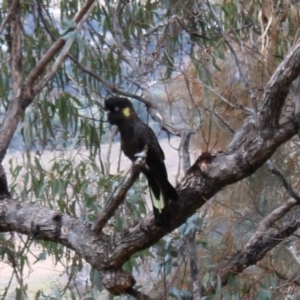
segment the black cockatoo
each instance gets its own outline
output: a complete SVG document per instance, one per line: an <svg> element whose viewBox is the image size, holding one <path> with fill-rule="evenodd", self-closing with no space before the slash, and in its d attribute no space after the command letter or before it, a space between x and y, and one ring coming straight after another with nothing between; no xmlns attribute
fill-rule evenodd
<svg viewBox="0 0 300 300"><path fill-rule="evenodd" d="M131 161L135 161L137 157L136 155L144 150L145 146L148 147L146 159L146 166L142 169L142 173L147 177L150 193L153 206L156 225L168 229L170 225L170 213L168 209L169 200L175 203L178 201L178 195L175 189L168 180L168 174L164 162L165 156L152 129L146 124L142 122L136 113L131 102L127 98L115 97L111 97L105 101L105 108L108 112L108 121L109 123L118 127L121 137L121 147L124 153Z"/></svg>

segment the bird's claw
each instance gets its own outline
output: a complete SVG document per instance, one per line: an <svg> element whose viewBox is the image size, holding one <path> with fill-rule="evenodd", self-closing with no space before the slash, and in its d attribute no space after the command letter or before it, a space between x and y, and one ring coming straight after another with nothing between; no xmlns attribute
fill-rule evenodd
<svg viewBox="0 0 300 300"><path fill-rule="evenodd" d="M143 150L143 151L140 152L135 154L135 157L145 159L147 158L148 146L149 145L145 145L145 146Z"/></svg>
<svg viewBox="0 0 300 300"><path fill-rule="evenodd" d="M140 230L145 233L145 234L150 235L151 231L149 227L147 226L143 227L143 221L140 225Z"/></svg>

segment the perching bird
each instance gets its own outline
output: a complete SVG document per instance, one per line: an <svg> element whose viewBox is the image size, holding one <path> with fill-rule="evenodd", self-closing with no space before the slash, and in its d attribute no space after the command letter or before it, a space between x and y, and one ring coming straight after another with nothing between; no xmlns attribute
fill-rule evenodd
<svg viewBox="0 0 300 300"><path fill-rule="evenodd" d="M170 225L170 214L168 210L168 202L169 200L175 203L178 201L178 195L175 189L169 182L166 168L164 162L165 157L163 152L154 133L151 128L140 120L135 111L131 102L127 98L113 97L105 100L105 108L108 112L108 122L113 125L117 126L120 132L121 138L121 147L124 153L131 161L135 161L137 157L136 155L144 150L146 145L148 148L146 159L146 166L142 169L142 173L147 177L153 207L156 225L168 229Z"/></svg>

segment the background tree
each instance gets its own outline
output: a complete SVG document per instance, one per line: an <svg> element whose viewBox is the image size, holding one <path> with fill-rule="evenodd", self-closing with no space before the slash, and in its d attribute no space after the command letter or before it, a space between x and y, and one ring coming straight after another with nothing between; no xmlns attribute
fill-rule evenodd
<svg viewBox="0 0 300 300"><path fill-rule="evenodd" d="M297 297L298 273L292 266L297 261L297 232L299 225L298 165L297 161L299 122L299 93L300 45L298 41L299 5L286 1L114 1L63 1L59 2L10 0L1 4L1 100L0 157L9 176L8 183L12 198L8 194L5 173L1 168L0 203L1 259L12 268L12 278L1 292L2 299L10 295L13 276L17 282L15 298L25 299L30 297L30 288L26 284L24 268L51 255L56 264L63 263L67 276L67 283L63 289L55 288L53 292L57 298L67 296L79 297L83 283L86 297L97 298L103 286L114 295L127 294L139 299L174 297L178 299L208 297L263 299ZM132 98L141 116L145 118L146 113L140 103L144 104L152 118L173 142L178 141L179 168L177 176L180 205L173 208L172 234L155 227L152 213L148 214L144 199L146 188L142 178L133 185L139 173L139 163L132 166L128 172L113 175L110 153L103 159L103 146L110 148L116 132L108 133L102 108L103 99L112 93ZM38 246L41 252L34 263L28 259L32 248ZM142 286L144 278L153 278L154 291L147 284L139 289L134 287L135 281ZM123 170L119 160L115 171ZM35 297L47 297L40 290ZM49 164L44 164L47 155Z"/></svg>

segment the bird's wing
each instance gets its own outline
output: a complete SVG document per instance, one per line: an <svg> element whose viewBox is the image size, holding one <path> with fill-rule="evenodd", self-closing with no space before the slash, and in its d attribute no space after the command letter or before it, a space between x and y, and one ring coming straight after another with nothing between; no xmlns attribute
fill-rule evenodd
<svg viewBox="0 0 300 300"><path fill-rule="evenodd" d="M155 158L156 160L160 160L164 161L165 157L164 153L159 143L155 134L151 128L146 124L141 121L140 121L135 128L136 130L136 137L138 138L140 151L144 149L145 145L149 146L148 147L149 157L151 153Z"/></svg>

